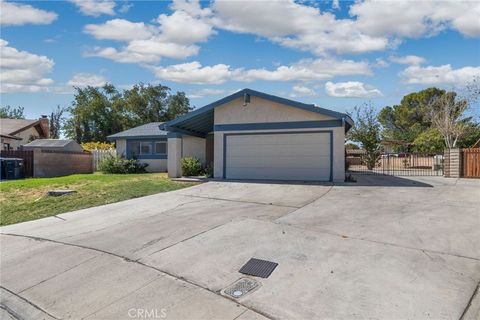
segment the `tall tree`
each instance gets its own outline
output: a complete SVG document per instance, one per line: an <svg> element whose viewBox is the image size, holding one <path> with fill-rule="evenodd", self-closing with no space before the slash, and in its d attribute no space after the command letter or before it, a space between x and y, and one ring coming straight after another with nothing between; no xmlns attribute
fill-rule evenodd
<svg viewBox="0 0 480 320"><path fill-rule="evenodd" d="M64 118L63 117L63 113L65 112L65 108L58 106L57 107L57 108L51 112L49 119L49 137L52 139L59 139L62 128Z"/></svg>
<svg viewBox="0 0 480 320"><path fill-rule="evenodd" d="M353 141L359 142L366 153L363 158L369 170L373 169L378 161L381 153L380 146L381 136L380 138L381 130L381 126L378 120L378 116L371 104L366 104L361 107L355 107L354 112L351 116L356 124L350 130L347 135L347 138Z"/></svg>
<svg viewBox="0 0 480 320"><path fill-rule="evenodd" d="M100 88L97 88L89 86L84 88L75 87L76 92L74 96L74 100L69 110L72 117L65 123L65 131L67 136L73 138L78 142L105 141L107 136L123 130L124 126L121 111L116 108L117 102L122 97L112 84L107 84Z"/></svg>
<svg viewBox="0 0 480 320"><path fill-rule="evenodd" d="M84 88L75 88L76 92L72 105L69 109L72 116L65 124L66 135L80 142L105 141L107 136L136 126L151 122L164 122L172 119L191 110L189 106L189 100L182 91L171 96L169 87L159 85L141 84L135 85L130 89L119 93L112 84L108 84L101 88L88 87Z"/></svg>
<svg viewBox="0 0 480 320"><path fill-rule="evenodd" d="M12 107L8 105L4 107L0 107L0 118L17 119L25 119L24 110L24 108L19 106L15 108Z"/></svg>
<svg viewBox="0 0 480 320"><path fill-rule="evenodd" d="M431 102L429 106L429 115L432 125L432 127L439 131L443 138L446 148L455 148L459 146L459 141L472 134L477 126L473 121L473 117L468 115L469 110L478 99L479 95L479 90L474 88L474 91L460 97L455 91L448 92L438 97Z"/></svg>
<svg viewBox="0 0 480 320"><path fill-rule="evenodd" d="M431 119L429 116L429 109L432 102L445 94L445 91L437 88L430 88L404 96L399 105L389 106L383 108L379 114L379 120L384 129L382 136L385 139L394 140L398 140L411 143L422 133L431 127Z"/></svg>
<svg viewBox="0 0 480 320"><path fill-rule="evenodd" d="M174 120L177 116L185 114L192 110L190 106L189 99L185 94L184 92L178 92L174 95L170 95L168 103L168 107L164 121Z"/></svg>

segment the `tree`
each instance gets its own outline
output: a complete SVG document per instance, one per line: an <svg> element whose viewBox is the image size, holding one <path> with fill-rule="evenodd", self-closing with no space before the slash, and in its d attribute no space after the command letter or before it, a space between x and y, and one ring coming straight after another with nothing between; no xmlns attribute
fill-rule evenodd
<svg viewBox="0 0 480 320"><path fill-rule="evenodd" d="M119 106L118 100L122 98L113 85L107 84L100 88L97 88L89 86L84 88L75 87L76 91L72 105L68 110L72 116L65 124L65 132L67 136L74 139L78 142L105 141L107 136L125 129L122 110Z"/></svg>
<svg viewBox="0 0 480 320"><path fill-rule="evenodd" d="M8 105L4 107L0 107L0 118L17 119L25 119L24 110L24 108L19 106L15 108L12 108L12 107Z"/></svg>
<svg viewBox="0 0 480 320"><path fill-rule="evenodd" d="M379 114L379 121L384 129L382 136L386 139L403 141L409 143L413 143L416 138L431 127L431 119L429 116L429 109L432 103L445 94L445 91L437 88L429 88L424 90L406 95L402 99L400 104L392 107L388 106L383 108Z"/></svg>
<svg viewBox="0 0 480 320"><path fill-rule="evenodd" d="M461 97L454 91L447 92L431 101L429 107L429 117L432 124L432 127L438 130L442 136L446 147L449 148L456 148L460 140L465 138L470 133L470 129L475 125L472 120L472 116L467 115L470 107L478 100L479 90L474 86L469 88L468 93Z"/></svg>
<svg viewBox="0 0 480 320"><path fill-rule="evenodd" d="M64 117L63 119L63 114L65 110L65 108L58 106L57 107L57 108L51 112L49 120L49 137L52 139L59 139L62 128Z"/></svg>
<svg viewBox="0 0 480 320"><path fill-rule="evenodd" d="M414 151L424 153L441 153L444 149L444 143L443 138L440 132L435 128L430 128L425 131L419 134L413 142L413 147Z"/></svg>
<svg viewBox="0 0 480 320"><path fill-rule="evenodd" d="M190 106L188 96L187 98L184 92L177 92L176 94L169 97L167 113L166 112L166 117L165 121L174 120L177 116L185 114L192 110Z"/></svg>
<svg viewBox="0 0 480 320"><path fill-rule="evenodd" d="M108 84L101 88L88 87L84 88L75 88L76 92L72 105L69 109L72 116L65 124L65 131L67 136L73 138L78 142L105 142L107 136L133 127L151 122L164 122L172 119L191 110L189 106L189 101L183 92L178 92L172 96L168 87L160 85L146 85L141 83L119 93L113 85Z"/></svg>
<svg viewBox="0 0 480 320"><path fill-rule="evenodd" d="M361 107L354 107L354 115L350 115L354 120L355 124L353 128L351 128L347 135L347 138L353 141L359 142L365 151L365 154L363 158L369 170L373 169L378 161L381 152L380 147L381 135L381 126L378 120L378 116L371 104L366 104Z"/></svg>

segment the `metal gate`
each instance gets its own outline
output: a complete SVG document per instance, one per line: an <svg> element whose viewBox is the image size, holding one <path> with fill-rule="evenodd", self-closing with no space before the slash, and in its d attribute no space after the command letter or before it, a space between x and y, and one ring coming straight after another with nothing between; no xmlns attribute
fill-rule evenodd
<svg viewBox="0 0 480 320"><path fill-rule="evenodd" d="M361 151L352 153L347 153L346 162L347 171L351 173L362 174L377 174L403 176L443 176L443 160L444 158L442 154L403 153L382 153L376 161L374 166L370 168L366 164L364 155Z"/></svg>

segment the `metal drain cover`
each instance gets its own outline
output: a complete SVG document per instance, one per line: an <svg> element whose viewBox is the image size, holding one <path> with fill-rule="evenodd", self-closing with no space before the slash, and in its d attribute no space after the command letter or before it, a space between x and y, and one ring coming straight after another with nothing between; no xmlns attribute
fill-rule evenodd
<svg viewBox="0 0 480 320"><path fill-rule="evenodd" d="M279 264L274 262L253 258L252 258L238 271L241 273L249 275L254 276L265 278L268 278L270 275L278 265Z"/></svg>
<svg viewBox="0 0 480 320"><path fill-rule="evenodd" d="M260 284L256 281L252 279L246 278L242 278L237 281L225 289L224 288L223 293L227 295L236 299L240 298L246 295L247 294L260 286Z"/></svg>

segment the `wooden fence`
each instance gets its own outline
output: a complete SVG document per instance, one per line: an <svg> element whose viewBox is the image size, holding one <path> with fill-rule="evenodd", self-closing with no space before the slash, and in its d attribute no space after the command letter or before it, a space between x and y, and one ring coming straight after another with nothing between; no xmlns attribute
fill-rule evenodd
<svg viewBox="0 0 480 320"><path fill-rule="evenodd" d="M33 151L29 150L1 150L0 152L0 156L3 158L19 158L23 159L25 177L33 177L34 173L34 155Z"/></svg>
<svg viewBox="0 0 480 320"><path fill-rule="evenodd" d="M461 161L462 166L461 171L462 177L469 178L480 178L480 148L474 148L470 149L461 149L462 159L462 163Z"/></svg>
<svg viewBox="0 0 480 320"><path fill-rule="evenodd" d="M97 171L99 163L101 160L108 156L116 156L116 151L115 149L112 149L108 150L95 150L91 151L93 158L92 156L92 161L93 171Z"/></svg>

